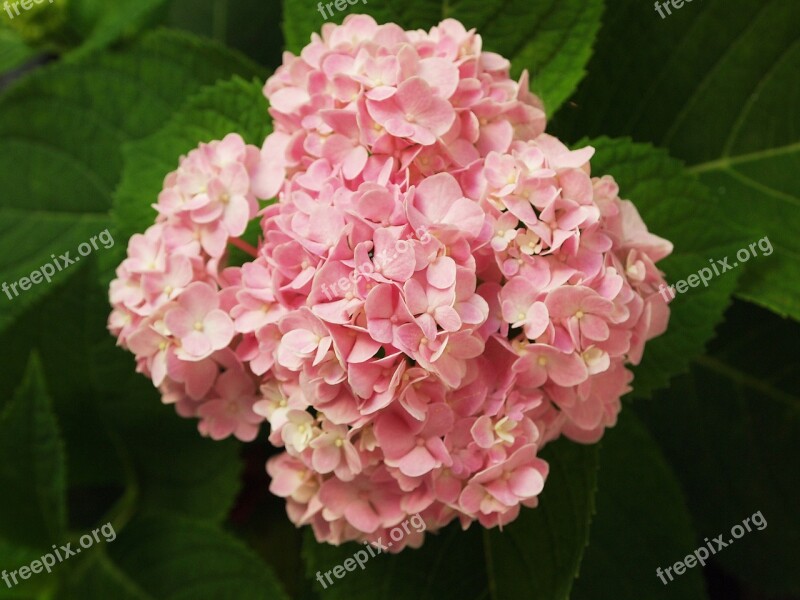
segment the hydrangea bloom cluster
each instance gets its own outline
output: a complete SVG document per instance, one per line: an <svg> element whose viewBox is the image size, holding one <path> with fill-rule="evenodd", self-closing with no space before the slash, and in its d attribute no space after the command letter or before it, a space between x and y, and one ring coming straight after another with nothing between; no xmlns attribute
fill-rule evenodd
<svg viewBox="0 0 800 600"><path fill-rule="evenodd" d="M649 233L632 203L621 200L613 178L590 176L591 147L572 151L546 132L541 102L529 92L527 75L511 81L508 60L481 50L481 37L450 19L427 31L409 31L359 15L326 26L297 57L290 54L264 86L275 128L259 152L234 136L194 151L166 181L155 227L133 239L112 289L111 329L182 415L199 417L202 434L254 439L260 420L269 422L271 443L286 450L268 461L272 492L286 499L288 515L298 525L310 524L321 541L374 540L416 512L433 532L457 518L463 525L503 526L517 517L521 506L534 507L549 473L538 449L562 434L578 442L593 443L614 423L633 375L624 365L639 363L646 341L665 330L670 312L657 290L664 280L655 263L672 251L671 243ZM224 244L237 241L260 199L278 199L260 212L261 238L252 262L224 269ZM423 534L413 532L390 549L421 545Z"/></svg>
<svg viewBox="0 0 800 600"><path fill-rule="evenodd" d="M257 381L232 349L236 332L230 312L231 299L224 294L228 274L219 269L229 243L238 244L249 222L258 213L258 202L251 188L251 178L258 169L260 150L246 144L238 134L231 134L221 141L203 144L182 159L178 170L168 175L155 208L158 213L157 222L143 234L134 235L129 242L127 259L122 262L110 287L110 299L113 307L108 328L118 339L118 343L136 354L138 371L152 378L165 403L174 404L181 417L201 417L200 432L215 439L223 439L232 434L247 442L256 438L262 419L251 410L259 398Z"/></svg>

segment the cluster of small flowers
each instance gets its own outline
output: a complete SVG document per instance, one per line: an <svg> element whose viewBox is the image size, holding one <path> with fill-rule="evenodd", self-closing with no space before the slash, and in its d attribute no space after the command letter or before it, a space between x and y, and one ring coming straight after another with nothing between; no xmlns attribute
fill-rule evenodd
<svg viewBox="0 0 800 600"><path fill-rule="evenodd" d="M410 515L419 513L431 532L458 518L464 528L476 519L487 528L515 520L521 506L535 506L549 471L537 450L562 434L581 442L594 442L614 423L632 376L624 364L639 362L645 342L665 330L669 312L657 290L664 280L654 263L670 253L672 244L649 233L632 203L620 200L614 179L590 177L591 148L572 151L546 133L542 104L528 90L527 74L513 82L506 59L481 50L481 38L451 19L428 31L409 31L356 14L339 26L327 24L297 58L290 54L264 87L275 126L257 157L251 147L235 155L249 179L242 178L236 196L248 200L248 216L256 215L255 198L279 198L260 213L262 238L252 263L222 269L220 247L203 241L205 228L222 225L226 244L242 234L220 215L207 222L210 182L221 175L182 165L178 176L168 176L155 231L135 238L113 285L111 329L137 356L140 371L150 375L183 416L201 416L200 431L218 438L232 433L245 440L254 438L260 419L270 422L270 442L286 450L268 462L272 492L287 499L287 513L297 525L311 524L319 541L376 540ZM159 291L147 278L166 278L171 258L190 260L191 268ZM422 544L422 533L408 536L390 550Z"/></svg>
<svg viewBox="0 0 800 600"><path fill-rule="evenodd" d="M109 319L109 329L118 339L118 343L136 354L137 371L151 377L161 392L163 401L174 406L182 417L201 417L200 432L215 439L222 439L232 434L245 441L255 440L262 419L251 410L257 399L257 381L231 348L236 331L228 309L231 301L222 290L227 287L229 272L220 269L228 243L235 243L258 212L258 203L251 189L252 178L257 174L260 154L259 149L245 144L239 135L231 134L223 140L202 145L182 158L178 170L168 175L155 208L158 213L157 222L143 234L134 235L129 242L128 256L118 268L110 287L110 299L113 309Z"/></svg>
<svg viewBox="0 0 800 600"><path fill-rule="evenodd" d="M265 211L260 279L245 286L274 291L253 331L248 358L265 377L266 400L255 407L271 422L271 441L287 449L268 463L274 493L285 497L294 523L312 525L319 540L375 539L409 514L421 513L431 531L458 517L464 526L476 519L488 527L513 521L521 505L534 506L547 476L547 464L536 456L541 445L562 433L581 442L596 441L615 420L632 375L623 364L639 362L645 340L664 331L669 311L656 292L663 278L653 263L671 252L671 244L648 233L632 204L619 200L613 179L589 177L590 147L573 152L544 132L545 120L540 101L529 93L526 73L514 83L506 59L481 50L481 38L451 19L429 31L404 32L394 24L380 26L367 16L351 16L341 26L327 25L297 57L290 55L264 87L276 128L263 147L263 195L279 194L280 202ZM401 240L407 246L390 261L378 260Z"/></svg>

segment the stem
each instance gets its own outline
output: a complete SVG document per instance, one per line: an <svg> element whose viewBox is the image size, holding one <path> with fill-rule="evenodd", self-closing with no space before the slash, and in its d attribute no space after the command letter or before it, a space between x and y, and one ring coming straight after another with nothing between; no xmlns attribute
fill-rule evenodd
<svg viewBox="0 0 800 600"><path fill-rule="evenodd" d="M258 258L258 250L246 242L239 238L231 238L229 241L230 244L236 247L254 258Z"/></svg>

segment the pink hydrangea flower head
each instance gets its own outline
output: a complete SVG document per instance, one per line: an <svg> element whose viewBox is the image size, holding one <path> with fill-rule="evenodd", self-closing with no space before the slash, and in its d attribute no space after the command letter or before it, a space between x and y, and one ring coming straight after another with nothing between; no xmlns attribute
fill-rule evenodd
<svg viewBox="0 0 800 600"><path fill-rule="evenodd" d="M671 252L672 244L649 232L633 204L622 199L612 177L591 177L592 147L570 149L546 132L542 102L530 92L528 74L512 81L507 59L483 50L480 35L449 18L428 31L404 31L395 24L380 25L367 15L350 15L342 25L326 24L297 57L290 53L264 86L274 129L258 151L233 134L192 151L165 181L154 226L134 239L111 287L110 329L181 415L198 419L202 435L255 440L261 421L269 423L269 443L284 449L267 463L271 492L286 499L287 515L297 526L310 525L318 539L335 543L372 540L417 513L432 532L454 521L502 527L536 504L548 477L548 464L538 456L541 447L562 435L581 443L594 443L614 424L633 376L626 365L640 362L646 341L665 331L670 311L657 291L665 280L655 264ZM260 230L252 261L238 267L227 267L227 245L246 247L239 238L255 218ZM391 552L423 543L421 532L394 543ZM276 200L259 212L257 199Z"/></svg>

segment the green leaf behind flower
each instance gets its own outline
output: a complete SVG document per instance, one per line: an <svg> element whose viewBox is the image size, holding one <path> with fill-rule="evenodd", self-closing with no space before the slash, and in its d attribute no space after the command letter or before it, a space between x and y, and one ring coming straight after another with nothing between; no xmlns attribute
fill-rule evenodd
<svg viewBox="0 0 800 600"><path fill-rule="evenodd" d="M128 144L124 149L125 167L120 185L115 194L113 215L116 229L125 240L135 233L141 232L154 223L156 212L152 207L163 187L164 176L178 168L179 157L186 154L201 143L223 138L229 133L238 133L249 143L260 147L271 130L271 119L267 111L268 105L261 91L263 83L235 78L207 88L190 98L163 128L149 137Z"/></svg>
<svg viewBox="0 0 800 600"><path fill-rule="evenodd" d="M572 600L593 600L597 598L612 598L616 600L702 600L707 598L699 565L670 582L664 574L666 585L658 578L656 569L669 567L693 552L702 542L696 539L690 515L678 480L653 438L628 406L624 406L616 426L606 432L601 442L600 465L597 499L597 513L592 522L590 540L572 596Z"/></svg>
<svg viewBox="0 0 800 600"><path fill-rule="evenodd" d="M407 29L428 29L446 18L458 19L468 28L476 28L484 41L484 50L500 53L512 62L512 74L519 75L524 68L530 71L533 91L543 99L547 113L551 116L572 93L585 74L585 66L591 56L592 46L599 27L603 8L602 0L549 0L545 2L533 2L529 0L511 0L501 4L475 0L413 0L409 2L393 2L389 0L363 0L340 12L332 4L333 16L329 22L340 23L348 14L359 13L371 14L379 23L394 22ZM309 41L312 32L319 32L326 21L314 3L303 0L284 0L284 35L289 50L297 54Z"/></svg>
<svg viewBox="0 0 800 600"><path fill-rule="evenodd" d="M315 589L332 600L358 598L381 600L435 600L441 598L461 598L503 600L510 598L525 598L529 600L567 600L588 539L589 527L594 509L598 456L598 446L581 446L565 440L560 440L544 448L542 455L550 465L550 473L536 509L522 508L517 520L500 530L485 530L476 522L464 533L457 524L452 524L437 534L428 534L421 549L405 549L398 555L378 555L366 562L364 570L358 569L341 579L332 578L335 584L324 589L316 578L317 570L323 574L341 564L363 547L352 542L338 547L317 543L309 531L304 549L309 578L314 580Z"/></svg>
<svg viewBox="0 0 800 600"><path fill-rule="evenodd" d="M20 66L35 55L35 51L27 45L23 39L14 31L3 26L0 26L0 76Z"/></svg>
<svg viewBox="0 0 800 600"><path fill-rule="evenodd" d="M111 196L122 171L121 148L125 141L141 138L155 131L191 93L220 78L239 73L249 77L259 73L260 69L239 55L185 34L161 32L150 35L128 52L103 54L70 64L55 63L26 77L0 97L0 156L4 157L0 175L0 189L4 190L0 205L0 282L12 284L67 252L77 259L77 247L110 226ZM0 295L0 332L37 300L50 293L76 271L74 265L56 274L51 285L43 282L16 296Z"/></svg>
<svg viewBox="0 0 800 600"><path fill-rule="evenodd" d="M753 240L748 238L747 231L723 219L720 207L708 190L697 178L686 173L679 161L671 158L665 151L621 139L598 138L578 144L595 146L596 153L591 163L593 176L613 175L619 184L621 198L630 200L635 204L650 232L670 240L674 245L673 253L658 264L670 285L685 279L710 265L709 261L731 256L744 244ZM742 270L734 269L710 280L708 285L691 288L676 296L670 305L670 322L666 333L648 342L640 365L634 368L635 378L632 385L636 396L648 396L656 389L666 386L670 378L688 369L690 360L703 352L704 347L713 335L715 326L719 323Z"/></svg>
<svg viewBox="0 0 800 600"><path fill-rule="evenodd" d="M28 548L49 548L50 544L60 540L66 527L65 470L64 448L58 425L45 384L40 361L37 355L32 354L21 385L0 415L0 537L4 542Z"/></svg>
<svg viewBox="0 0 800 600"><path fill-rule="evenodd" d="M587 135L628 135L669 148L671 154L684 160L711 189L718 202L718 213L750 230L751 241L768 237L775 249L774 256L747 265L737 294L774 311L800 321L800 177L800 86L796 83L800 65L800 3L792 0L706 0L687 3L662 20L654 11L654 4L637 0L616 0L598 39L597 52L588 67L593 75L582 84L574 98L574 106L560 114L555 129L575 139Z"/></svg>
<svg viewBox="0 0 800 600"><path fill-rule="evenodd" d="M726 543L732 538L731 529L759 511L766 524L759 530L755 524L739 539L718 551L713 558L731 574L773 597L800 595L800 573L797 568L797 557L800 553L800 522L797 515L797 499L800 495L800 392L800 374L793 348L800 334L800 324L738 301L728 312L719 336L710 346L710 353L697 359L688 374L675 380L671 388L656 395L653 402L637 403L634 408L644 419L671 462L684 488L699 537L711 539L721 534Z"/></svg>
<svg viewBox="0 0 800 600"><path fill-rule="evenodd" d="M114 540L91 550L98 553L72 576L65 590L58 596L58 600L83 600L87 598L120 598L127 600L289 600L272 570L240 542L215 526L182 518L159 516L153 516L134 521Z"/></svg>

